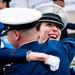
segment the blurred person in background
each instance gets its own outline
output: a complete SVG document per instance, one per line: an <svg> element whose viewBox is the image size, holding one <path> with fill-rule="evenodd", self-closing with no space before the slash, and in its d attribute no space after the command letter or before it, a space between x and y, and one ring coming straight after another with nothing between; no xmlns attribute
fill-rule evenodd
<svg viewBox="0 0 75 75"><path fill-rule="evenodd" d="M1 49L3 47L13 48L13 47L9 42L7 39L7 38L6 34L1 35L3 25L4 24L0 23L0 45ZM0 10L5 8L9 8L10 6L10 4L11 0L0 0Z"/></svg>
<svg viewBox="0 0 75 75"><path fill-rule="evenodd" d="M5 8L9 8L10 7L9 4L11 0L0 0L0 10Z"/></svg>

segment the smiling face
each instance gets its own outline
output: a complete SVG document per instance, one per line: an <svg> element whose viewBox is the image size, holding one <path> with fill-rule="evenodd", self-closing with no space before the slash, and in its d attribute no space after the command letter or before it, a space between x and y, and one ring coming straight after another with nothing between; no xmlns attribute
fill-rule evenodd
<svg viewBox="0 0 75 75"><path fill-rule="evenodd" d="M58 40L56 41L60 40L61 35L61 31L59 26L61 26L56 23L50 22L41 22L37 27L37 38L39 42L40 43L41 43L47 39L52 40Z"/></svg>

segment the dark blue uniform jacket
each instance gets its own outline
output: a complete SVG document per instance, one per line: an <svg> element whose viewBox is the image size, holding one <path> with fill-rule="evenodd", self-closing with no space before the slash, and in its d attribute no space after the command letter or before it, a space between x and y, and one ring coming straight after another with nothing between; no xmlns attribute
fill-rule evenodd
<svg viewBox="0 0 75 75"><path fill-rule="evenodd" d="M5 75L70 75L70 64L74 56L75 46L75 41L72 39L63 39L65 40L61 40L60 42L52 40L48 41L46 41L46 42L42 44L38 44L38 42L36 41L25 44L18 48L20 49L24 49L23 52L25 49L30 50L37 52L41 52L57 56L60 58L60 66L58 70L53 72L53 71L50 70L49 66L44 64L43 62L39 61L33 61L21 63L14 63L10 66L7 66L5 70Z"/></svg>

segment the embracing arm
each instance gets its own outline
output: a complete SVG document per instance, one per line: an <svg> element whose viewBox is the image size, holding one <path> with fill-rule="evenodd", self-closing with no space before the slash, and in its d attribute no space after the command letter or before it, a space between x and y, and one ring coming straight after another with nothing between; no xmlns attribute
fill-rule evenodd
<svg viewBox="0 0 75 75"><path fill-rule="evenodd" d="M50 68L53 71L57 70L59 68L60 59L57 57L56 56L48 55L44 53L32 52L32 51L24 50L24 49L21 50L21 49L18 49L16 50L16 49L13 49L13 50L12 49L8 49L8 48L2 48L0 49L0 64L3 64L4 65L8 63L13 63L16 62L17 64L19 62L35 61L35 60L38 60L38 61L43 61L45 64L50 65ZM57 60L56 62L54 60ZM53 59L55 59L53 60Z"/></svg>
<svg viewBox="0 0 75 75"><path fill-rule="evenodd" d="M13 63L16 62L16 63L19 62L27 62L26 57L26 53L27 55L28 50L15 49L4 48L0 48L0 63L3 63L5 66L5 64L13 62Z"/></svg>
<svg viewBox="0 0 75 75"><path fill-rule="evenodd" d="M64 45L64 46L66 50L65 52L66 52L69 59L70 64L71 62L72 61L75 54L75 40L72 38L66 38L62 40L61 40Z"/></svg>
<svg viewBox="0 0 75 75"><path fill-rule="evenodd" d="M69 29L75 30L75 23L68 23L67 26L68 30Z"/></svg>
<svg viewBox="0 0 75 75"><path fill-rule="evenodd" d="M49 59L50 55L43 53L35 52L29 51L31 52L27 52L27 57L25 58L29 61L39 60L40 61L44 61L44 62Z"/></svg>
<svg viewBox="0 0 75 75"><path fill-rule="evenodd" d="M47 55L49 54L35 52L29 51L26 58L27 58L28 61L32 60L30 61L35 60L43 61L44 63L45 64L50 66L50 70L54 71L58 70L60 65L60 61L59 57L58 57L51 55Z"/></svg>
<svg viewBox="0 0 75 75"><path fill-rule="evenodd" d="M27 62L29 60L31 61L31 60L39 60L39 61L44 61L45 62L51 56L44 53L32 52L33 51L29 52L28 50L21 50L21 49L9 49L9 48L2 48L0 49L0 59L1 61L0 62L2 62L3 63L4 62L4 63L10 63L10 62ZM27 53L29 58L26 57L27 55ZM29 52L29 53L28 53Z"/></svg>

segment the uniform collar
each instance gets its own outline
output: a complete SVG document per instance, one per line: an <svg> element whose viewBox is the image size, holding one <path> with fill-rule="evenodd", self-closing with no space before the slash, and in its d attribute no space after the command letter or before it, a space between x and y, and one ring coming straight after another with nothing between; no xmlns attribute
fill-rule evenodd
<svg viewBox="0 0 75 75"><path fill-rule="evenodd" d="M18 48L23 49L28 49L29 50L36 45L40 44L37 42L39 41L31 41L33 42L29 42L25 44L23 44Z"/></svg>

